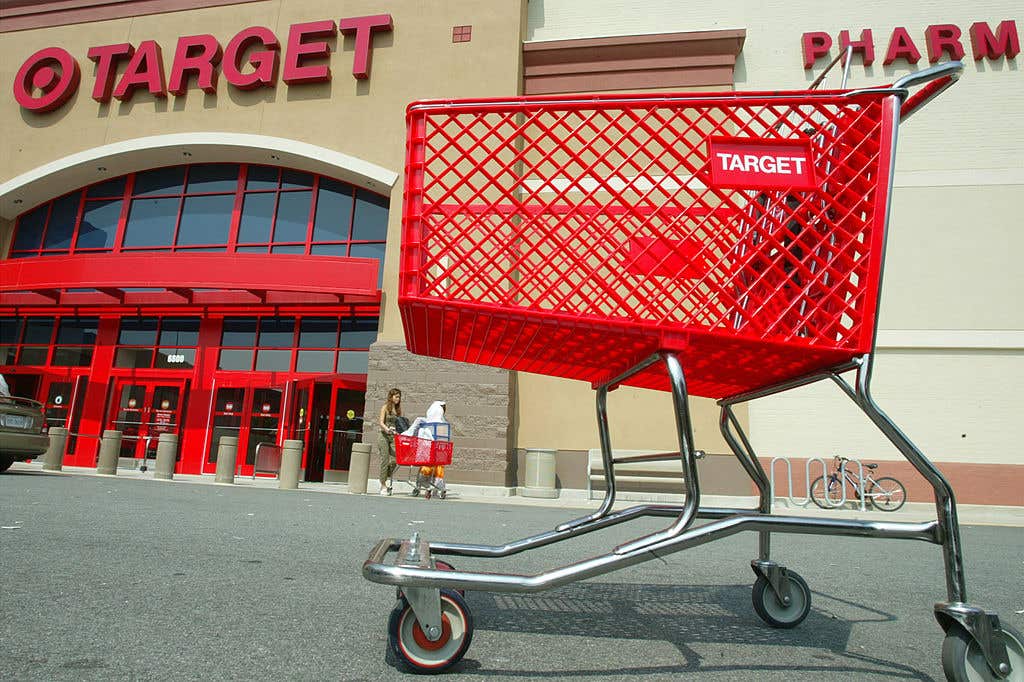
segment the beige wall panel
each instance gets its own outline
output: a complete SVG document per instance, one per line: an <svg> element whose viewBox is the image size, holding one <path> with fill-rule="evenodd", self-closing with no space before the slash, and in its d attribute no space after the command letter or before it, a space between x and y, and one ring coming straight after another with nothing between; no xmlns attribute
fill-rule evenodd
<svg viewBox="0 0 1024 682"><path fill-rule="evenodd" d="M1024 198L1024 187L1018 186L970 186L931 188L897 188L894 197L879 327L886 329L937 329L1024 330L1024 277L1021 273L1020 253L1024 252L1024 232L1021 228L1021 203Z"/></svg>
<svg viewBox="0 0 1024 682"><path fill-rule="evenodd" d="M518 373L519 395L517 405L519 417L517 448L549 448L563 450L586 450L600 447L596 417L596 393L587 383L560 379L533 374ZM608 408L612 446L616 449L677 451L678 447L675 429L671 393L624 387L609 393ZM714 453L731 453L718 430L719 408L711 399L693 398L690 402L696 447ZM742 424L746 424L745 408L741 407L736 413Z"/></svg>
<svg viewBox="0 0 1024 682"><path fill-rule="evenodd" d="M878 404L931 460L1002 464L1021 464L1015 429L1024 413L1019 377L1024 376L1024 349L1000 351L954 351L886 350L879 353L873 375L873 395ZM750 405L749 414L753 443L760 458L779 456L828 458L836 454L868 460L903 459L900 455L841 391L828 381L758 401Z"/></svg>

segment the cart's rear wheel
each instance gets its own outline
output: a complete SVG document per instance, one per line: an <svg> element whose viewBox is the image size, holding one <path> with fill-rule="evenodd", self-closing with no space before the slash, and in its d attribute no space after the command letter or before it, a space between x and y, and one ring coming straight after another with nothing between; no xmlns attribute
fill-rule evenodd
<svg viewBox="0 0 1024 682"><path fill-rule="evenodd" d="M906 500L906 491L902 483L896 479L889 477L882 477L872 482L868 490L868 496L872 504L879 510L892 512L901 508Z"/></svg>
<svg viewBox="0 0 1024 682"><path fill-rule="evenodd" d="M788 582L790 597L790 604L783 604L765 576L758 576L754 584L752 592L752 601L755 612L770 626L778 628L791 628L796 626L804 620L810 611L811 599L811 593L804 579L795 572L787 571L785 578Z"/></svg>
<svg viewBox="0 0 1024 682"><path fill-rule="evenodd" d="M430 641L421 628L410 605L403 598L392 612L388 625L389 646L396 659L398 667L408 672L430 674L443 672L461 660L470 645L474 627L471 613L462 596L452 590L442 589L440 593L442 618L442 635L437 641Z"/></svg>
<svg viewBox="0 0 1024 682"><path fill-rule="evenodd" d="M991 671L978 644L961 625L953 625L948 631L942 645L942 664L946 678L951 682L987 682L999 679ZM1010 675L1005 679L1019 682L1024 680L1024 637L1017 631L1004 624L1001 627L1001 638L1006 647L1011 670Z"/></svg>

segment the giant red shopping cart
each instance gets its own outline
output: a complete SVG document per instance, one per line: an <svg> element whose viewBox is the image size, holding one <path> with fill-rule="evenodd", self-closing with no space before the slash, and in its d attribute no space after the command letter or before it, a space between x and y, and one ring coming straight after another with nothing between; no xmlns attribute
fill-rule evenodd
<svg viewBox="0 0 1024 682"><path fill-rule="evenodd" d="M990 679L1024 671L1014 659L1022 639L992 615L967 604L954 496L946 480L873 401L869 390L898 124L955 81L962 66L952 62L913 74L888 87L835 91L572 96L415 103L408 108L408 141L399 300L408 348L418 354L587 381L595 387L607 493L598 511L539 535L498 546L382 539L363 566L366 579L399 586L402 597L389 622L389 644L399 663L415 671L443 671L462 658L472 635L472 617L457 589L523 593L559 586L751 529L759 533L759 557L752 561L754 611L772 627L794 627L809 613L811 593L802 577L770 558L770 533L779 532L925 540L942 546L949 600L934 608L946 635L942 662L952 679L969 669ZM934 487L938 519L921 524L772 516L769 481L733 411L734 405L825 379L833 380ZM607 393L623 384L671 391L685 492L682 505L642 505L615 512L615 464L635 458L613 457L606 411ZM644 516L675 517L668 528L615 547L608 553L534 576L445 569L433 556L503 557ZM757 509L702 508L687 395L719 399L721 432L761 494ZM856 372L853 384L841 375Z"/></svg>

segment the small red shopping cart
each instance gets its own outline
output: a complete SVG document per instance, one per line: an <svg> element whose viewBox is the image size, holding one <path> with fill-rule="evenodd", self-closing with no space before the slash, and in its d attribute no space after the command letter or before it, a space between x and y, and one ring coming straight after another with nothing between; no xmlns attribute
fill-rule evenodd
<svg viewBox="0 0 1024 682"><path fill-rule="evenodd" d="M389 623L389 646L400 666L419 672L445 671L461 659L471 641L473 620L459 589L528 594L605 573L748 530L760 535L752 598L754 611L772 627L795 627L810 613L811 590L798 574L772 559L770 535L784 533L923 540L942 546L948 601L935 606L936 617L946 632L942 661L949 679L1001 679L1024 670L1024 638L990 614L966 603L962 553L953 491L941 473L872 400L870 384L899 123L954 82L963 67L957 61L916 72L887 87L837 91L582 95L415 103L409 107L399 302L408 348L417 354L585 381L594 385L607 493L598 511L535 536L498 545L383 539L362 567L366 579L399 587L401 596ZM933 487L938 518L930 523L899 523L773 515L769 480L732 407L821 380L834 381ZM645 516L675 517L669 528L613 547L612 552L531 576L454 569L434 556L504 557ZM719 399L721 434L759 491L756 509L701 508L693 429L687 404L690 394ZM679 451L670 455L619 456L611 448L606 394L623 384L671 391ZM684 504L643 505L613 512L616 463L674 458L683 470ZM408 443L406 457L434 457L426 445ZM852 385L842 374L857 372Z"/></svg>
<svg viewBox="0 0 1024 682"><path fill-rule="evenodd" d="M448 465L452 463L453 445L452 441L423 439L415 436L408 436L397 434L395 438L397 464L401 466L429 466Z"/></svg>

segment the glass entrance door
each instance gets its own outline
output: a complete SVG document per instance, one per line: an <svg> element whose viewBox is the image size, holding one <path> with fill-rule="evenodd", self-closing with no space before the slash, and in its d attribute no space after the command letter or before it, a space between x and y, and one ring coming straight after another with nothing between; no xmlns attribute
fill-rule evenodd
<svg viewBox="0 0 1024 682"><path fill-rule="evenodd" d="M107 428L121 431L122 435L120 457L142 460L155 458L159 434L164 433L179 433L184 382L142 381L132 380L118 380L115 384L113 399L114 403Z"/></svg>
<svg viewBox="0 0 1024 682"><path fill-rule="evenodd" d="M257 448L262 443L278 444L282 426L283 388L256 386L245 383L241 385L220 386L215 390L211 419L211 434L207 456L206 473L215 471L221 436L238 437L235 475L253 475Z"/></svg>
<svg viewBox="0 0 1024 682"><path fill-rule="evenodd" d="M349 469L352 444L362 440L363 410L365 395L365 388L351 388L346 380L329 378L322 380L307 379L293 382L293 400L288 428L288 438L302 440L304 444L304 469L306 482L345 480L338 476Z"/></svg>

